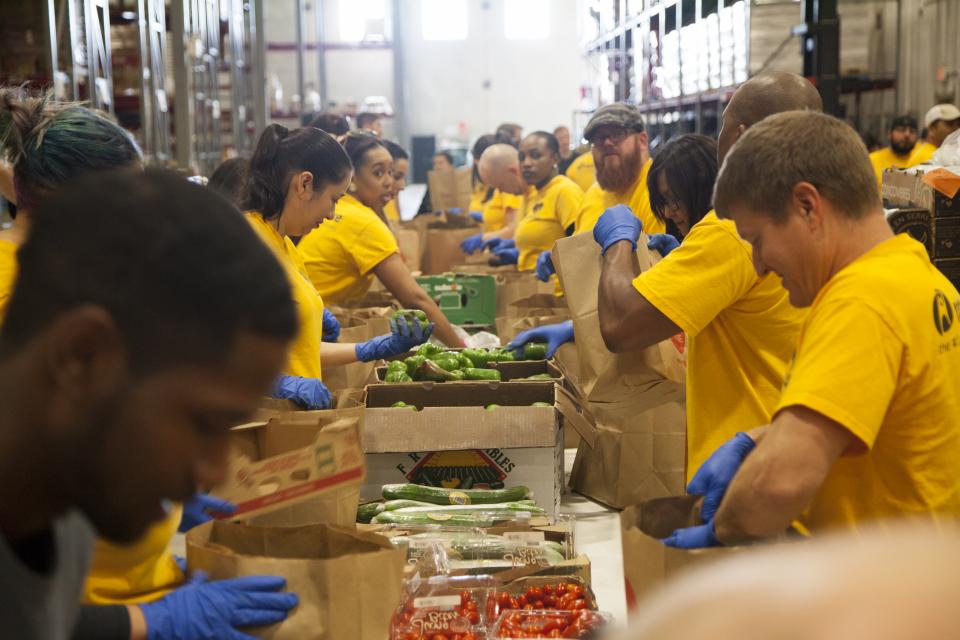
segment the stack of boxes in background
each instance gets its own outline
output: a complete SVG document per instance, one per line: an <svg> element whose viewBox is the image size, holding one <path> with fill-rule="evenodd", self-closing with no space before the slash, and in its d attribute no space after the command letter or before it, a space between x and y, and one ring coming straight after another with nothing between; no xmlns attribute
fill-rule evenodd
<svg viewBox="0 0 960 640"><path fill-rule="evenodd" d="M895 233L906 232L925 245L936 267L948 277L955 286L960 287L960 176L944 168L919 168L903 170L887 170L883 176L882 193L885 206L896 208L888 213L888 219Z"/></svg>

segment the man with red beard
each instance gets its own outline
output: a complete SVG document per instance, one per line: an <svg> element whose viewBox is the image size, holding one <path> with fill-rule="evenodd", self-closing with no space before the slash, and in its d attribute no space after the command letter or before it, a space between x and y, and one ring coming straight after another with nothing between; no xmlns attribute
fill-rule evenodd
<svg viewBox="0 0 960 640"><path fill-rule="evenodd" d="M590 232L605 210L618 204L627 205L642 223L643 230L649 235L665 233L665 224L657 219L651 208L647 184L647 176L651 163L648 146L648 135L645 131L641 115L636 106L624 103L614 103L597 109L584 131L584 137L590 144L596 172L596 182L586 191L575 225L575 234ZM546 283L555 271L551 251L540 253L536 269L537 277Z"/></svg>
<svg viewBox="0 0 960 640"><path fill-rule="evenodd" d="M592 117L584 131L584 137L590 143L596 169L596 183L587 191L577 219L576 233L583 233L591 230L606 209L619 204L627 205L641 221L645 232L651 234L665 232L664 224L655 217L651 208L647 186L647 176L651 163L648 146L648 139L639 110L633 104L615 103L600 108Z"/></svg>

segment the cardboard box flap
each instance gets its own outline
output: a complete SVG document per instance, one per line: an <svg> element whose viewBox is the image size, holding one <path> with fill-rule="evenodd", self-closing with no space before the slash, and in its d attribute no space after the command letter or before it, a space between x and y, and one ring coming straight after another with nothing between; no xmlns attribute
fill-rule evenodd
<svg viewBox="0 0 960 640"><path fill-rule="evenodd" d="M366 453L380 453L420 451L426 446L435 451L501 448L540 447L553 447L557 437L552 407L502 407L489 412L481 407L427 407L416 413L416 420L406 420L396 414L410 409L368 409L368 417L362 438L363 448Z"/></svg>
<svg viewBox="0 0 960 640"><path fill-rule="evenodd" d="M267 514L315 499L320 495L351 484L359 485L364 477L364 464L357 422L339 424L325 429L312 425L300 426L301 432L312 436L305 446L285 446L296 444L286 440L286 445L272 444L273 449L286 449L271 456L263 456L263 442L274 425L274 419L267 423L250 423L239 428L237 453L231 457L227 480L210 492L214 495L229 500L238 506L230 520L238 520ZM256 454L249 449L249 435L252 431L256 435L259 445Z"/></svg>
<svg viewBox="0 0 960 640"><path fill-rule="evenodd" d="M589 411L583 406L578 404L572 397L567 390L561 387L557 387L556 394L556 407L564 417L566 425L572 426L588 445L592 448L595 444L596 434L595 422Z"/></svg>

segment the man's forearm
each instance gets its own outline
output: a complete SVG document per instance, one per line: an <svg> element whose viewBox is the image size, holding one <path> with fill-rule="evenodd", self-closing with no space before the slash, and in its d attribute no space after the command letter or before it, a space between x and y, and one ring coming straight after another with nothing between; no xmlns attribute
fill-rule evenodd
<svg viewBox="0 0 960 640"><path fill-rule="evenodd" d="M787 495L753 487L762 487L763 476L749 468L749 457L728 490L714 519L716 537L723 545L736 545L774 537L784 533L793 521L802 511L805 505L805 500L798 500Z"/></svg>
<svg viewBox="0 0 960 640"><path fill-rule="evenodd" d="M621 241L610 247L604 255L598 297L598 312L601 334L608 349L613 352L631 351L648 347L681 332L680 328L655 307L634 288L633 283L639 272L631 242Z"/></svg>

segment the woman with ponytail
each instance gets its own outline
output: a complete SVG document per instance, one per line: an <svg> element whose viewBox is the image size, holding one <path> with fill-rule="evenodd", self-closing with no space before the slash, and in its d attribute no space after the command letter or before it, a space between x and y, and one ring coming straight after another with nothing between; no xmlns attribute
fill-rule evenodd
<svg viewBox="0 0 960 640"><path fill-rule="evenodd" d="M344 196L353 175L350 159L336 139L319 129L308 127L290 131L277 123L267 127L261 136L249 165L246 200L244 204L247 219L287 270L297 304L300 327L291 349L288 364L274 390L274 396L290 399L308 408L327 408L332 397L321 381L321 361L328 365L338 365L385 358L405 352L427 340L433 329L432 325L421 326L415 319L410 325L403 318L392 323L392 332L363 343L322 342L325 327L333 331L338 325L330 313L324 309L323 300L307 277L303 260L293 241L323 225L330 224L338 201Z"/></svg>
<svg viewBox="0 0 960 640"><path fill-rule="evenodd" d="M463 347L463 343L436 304L416 282L402 258L396 241L383 216L383 209L393 196L393 160L390 153L379 138L371 134L353 132L344 137L343 146L355 169L348 192L337 205L335 217L304 237L298 246L309 276L317 290L327 301L339 303L363 297L376 277L403 307L421 309L436 326L436 336L449 347Z"/></svg>

